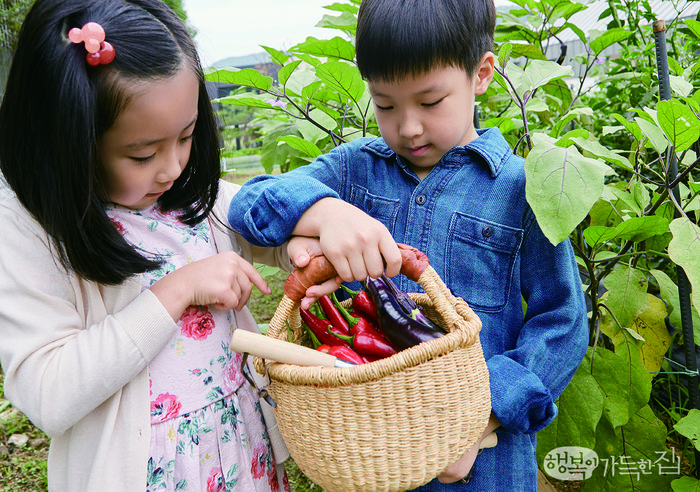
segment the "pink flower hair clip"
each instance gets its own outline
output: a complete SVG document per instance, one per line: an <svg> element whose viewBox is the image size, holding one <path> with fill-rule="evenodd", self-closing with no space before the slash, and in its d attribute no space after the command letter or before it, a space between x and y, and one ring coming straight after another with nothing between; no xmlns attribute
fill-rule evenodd
<svg viewBox="0 0 700 492"><path fill-rule="evenodd" d="M93 22L88 22L82 28L72 28L68 34L69 39L74 43L78 44L84 42L86 50L88 51L86 58L87 63L92 66L96 66L100 64L108 64L114 60L115 56L115 51L113 47L110 43L105 41L105 32L100 24Z"/></svg>

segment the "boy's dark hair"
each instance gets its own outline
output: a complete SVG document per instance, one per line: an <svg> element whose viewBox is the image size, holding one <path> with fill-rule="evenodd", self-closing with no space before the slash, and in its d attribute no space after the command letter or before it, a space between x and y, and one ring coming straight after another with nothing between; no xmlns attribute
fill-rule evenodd
<svg viewBox="0 0 700 492"><path fill-rule="evenodd" d="M164 210L184 209L182 220L190 224L198 223L211 212L218 190L219 164L219 138L216 122L205 86L203 73L194 43L181 19L160 0L37 0L22 26L0 111L0 170L22 204L49 234L62 264L84 278L106 284L118 284L132 275L156 268L161 263L158 258L144 256L121 236L106 214L107 201L98 154L98 142L129 103L128 82L165 79L185 68L193 70L199 80L198 118L194 131L191 155L186 168L170 190L158 202ZM95 21L104 27L107 41L115 47L116 57L109 65L87 66L85 44L74 44L67 38L68 30Z"/></svg>
<svg viewBox="0 0 700 492"><path fill-rule="evenodd" d="M496 15L494 0L362 0L359 10L356 35L356 61L361 74L367 80L397 81L410 76L421 75L437 67L453 66L464 69L467 74L473 75L481 59L486 52L493 50Z"/></svg>

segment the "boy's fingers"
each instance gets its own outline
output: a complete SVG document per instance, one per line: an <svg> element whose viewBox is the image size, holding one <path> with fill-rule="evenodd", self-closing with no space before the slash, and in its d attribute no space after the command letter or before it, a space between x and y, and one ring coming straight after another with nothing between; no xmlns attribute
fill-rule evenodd
<svg viewBox="0 0 700 492"><path fill-rule="evenodd" d="M379 249L384 260L384 272L387 277L393 277L399 274L402 264L402 258L401 253L393 238L389 237L379 243Z"/></svg>

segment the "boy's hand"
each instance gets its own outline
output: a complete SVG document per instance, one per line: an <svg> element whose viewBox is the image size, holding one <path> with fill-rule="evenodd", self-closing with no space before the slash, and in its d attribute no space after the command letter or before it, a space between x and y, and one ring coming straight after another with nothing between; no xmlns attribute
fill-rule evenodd
<svg viewBox="0 0 700 492"><path fill-rule="evenodd" d="M295 267L302 268L308 265L311 257L321 255L322 253L319 239L299 236L293 236L288 243L287 250L290 258ZM307 309L319 298L324 295L330 294L339 288L342 280L337 276L323 283L311 287L306 291L306 295L301 301L301 307Z"/></svg>
<svg viewBox="0 0 700 492"><path fill-rule="evenodd" d="M365 280L368 276L375 278L384 273L390 277L397 275L401 267L401 255L391 234L383 224L351 204L335 198L324 198L313 204L302 216L295 228L294 234L319 237L321 250L335 268L342 281Z"/></svg>
<svg viewBox="0 0 700 492"><path fill-rule="evenodd" d="M467 451L459 460L448 467L448 468L438 475L438 481L445 483L453 483L467 476L472 468L475 461L479 453L481 442L495 429L501 425L498 420L492 413L488 422L480 437L472 448Z"/></svg>
<svg viewBox="0 0 700 492"><path fill-rule="evenodd" d="M166 275L151 286L151 291L155 294L172 317L175 322L189 305L211 305L219 309L241 309L246 305L254 284L262 293L270 294L269 286L254 266L234 252L225 252L186 265Z"/></svg>

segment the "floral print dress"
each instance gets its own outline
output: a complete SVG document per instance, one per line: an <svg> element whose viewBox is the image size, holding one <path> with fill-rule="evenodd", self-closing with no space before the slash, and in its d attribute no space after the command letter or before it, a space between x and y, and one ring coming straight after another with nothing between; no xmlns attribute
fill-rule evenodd
<svg viewBox="0 0 700 492"><path fill-rule="evenodd" d="M151 392L151 441L147 486L147 491L235 491L248 492L290 490L285 476L278 477L257 396L241 372L241 354L229 350L229 341L236 324L233 311L218 310L205 306L189 306L178 321L179 331L149 365ZM180 222L177 213L160 211L157 204L142 210L132 210L119 207L109 208L107 212L114 224L128 241L148 254L160 256L164 261L160 269L142 274L142 289L146 289L165 275L187 264L217 254L208 220L191 227Z"/></svg>

